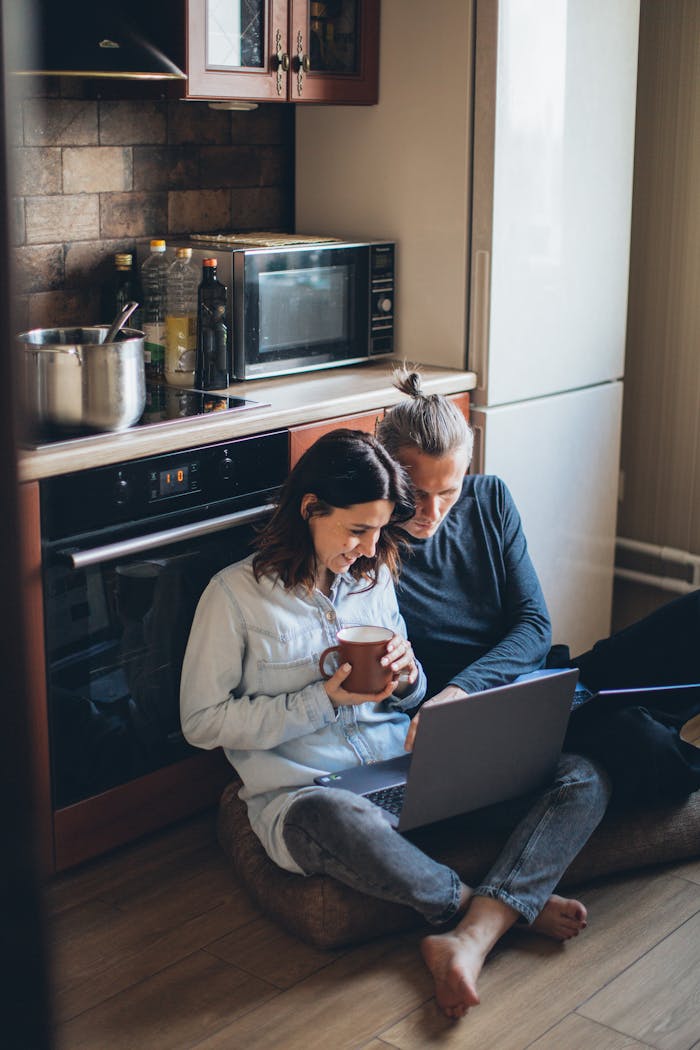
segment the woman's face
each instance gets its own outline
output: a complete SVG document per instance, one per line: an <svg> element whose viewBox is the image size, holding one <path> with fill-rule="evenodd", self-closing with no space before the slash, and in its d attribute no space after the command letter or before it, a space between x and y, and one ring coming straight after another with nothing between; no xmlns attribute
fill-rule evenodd
<svg viewBox="0 0 700 1050"><path fill-rule="evenodd" d="M372 557L375 552L381 529L388 524L395 504L387 499L353 505L347 508L333 508L329 515L309 514L308 508L318 499L312 493L303 497L301 506L302 516L307 517L319 572L323 568L334 575L345 572L360 557Z"/></svg>

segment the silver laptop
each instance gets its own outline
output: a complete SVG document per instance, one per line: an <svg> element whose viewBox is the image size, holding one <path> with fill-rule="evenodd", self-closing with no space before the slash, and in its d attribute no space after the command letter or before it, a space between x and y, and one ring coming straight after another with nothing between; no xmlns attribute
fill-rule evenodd
<svg viewBox="0 0 700 1050"><path fill-rule="evenodd" d="M318 776L314 782L324 787L345 789L367 797L380 807L382 814L398 831L405 831L532 792L547 782L556 767L569 718L578 669L552 673L452 700L439 702L422 708L413 754Z"/></svg>

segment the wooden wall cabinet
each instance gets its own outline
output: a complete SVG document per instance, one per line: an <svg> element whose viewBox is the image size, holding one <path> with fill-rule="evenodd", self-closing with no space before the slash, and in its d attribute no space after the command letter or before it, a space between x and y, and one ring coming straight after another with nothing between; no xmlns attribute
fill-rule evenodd
<svg viewBox="0 0 700 1050"><path fill-rule="evenodd" d="M258 101L373 104L377 101L378 85L379 0L236 0L187 0L185 70L187 74L186 97L192 99L236 99Z"/></svg>

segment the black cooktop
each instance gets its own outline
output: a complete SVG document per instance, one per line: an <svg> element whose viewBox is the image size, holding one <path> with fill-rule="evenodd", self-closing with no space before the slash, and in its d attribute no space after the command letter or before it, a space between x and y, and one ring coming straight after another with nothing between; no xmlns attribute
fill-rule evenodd
<svg viewBox="0 0 700 1050"><path fill-rule="evenodd" d="M141 419L127 429L129 433L135 430L158 428L171 425L193 417L203 417L211 419L223 413L239 412L248 409L263 407L269 403L193 389L185 389L161 383L147 381L146 405ZM85 428L70 429L51 427L41 427L24 436L23 444L27 447L37 449L77 440L96 439L113 436L115 432L99 432Z"/></svg>

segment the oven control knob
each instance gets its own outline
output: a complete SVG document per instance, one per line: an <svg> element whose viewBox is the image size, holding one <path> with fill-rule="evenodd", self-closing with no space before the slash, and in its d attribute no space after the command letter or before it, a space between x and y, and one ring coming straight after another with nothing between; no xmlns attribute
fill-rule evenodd
<svg viewBox="0 0 700 1050"><path fill-rule="evenodd" d="M122 506L128 502L130 498L130 486L128 481L120 471L114 485L114 501L118 506Z"/></svg>
<svg viewBox="0 0 700 1050"><path fill-rule="evenodd" d="M233 478L234 464L228 453L225 452L224 455L219 464L219 469L220 477L225 481L229 481Z"/></svg>
<svg viewBox="0 0 700 1050"><path fill-rule="evenodd" d="M390 313L392 306L392 302L391 298L387 297L383 297L378 300L377 306L379 311L386 314Z"/></svg>

